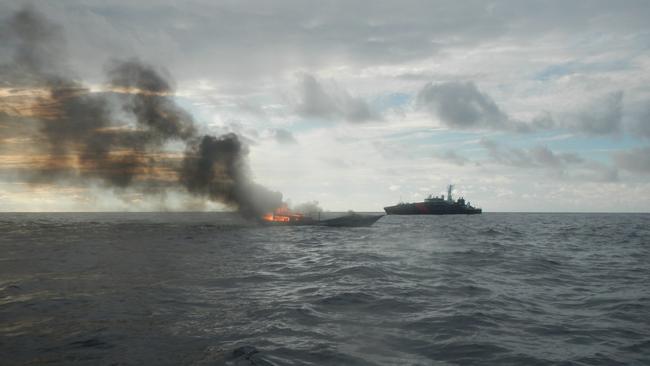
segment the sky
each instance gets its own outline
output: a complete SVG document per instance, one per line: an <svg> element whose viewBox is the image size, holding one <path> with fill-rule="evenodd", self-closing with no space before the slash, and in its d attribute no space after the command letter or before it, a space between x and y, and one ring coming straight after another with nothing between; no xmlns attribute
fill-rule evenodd
<svg viewBox="0 0 650 366"><path fill-rule="evenodd" d="M233 207L229 202L196 194L186 185L147 189L140 185L107 184L103 176L85 174L83 160L73 164L78 178L34 179L33 171L44 127L30 124L35 120L56 120L43 106L52 98L37 82L26 83L27 77L15 78L17 69L29 69L20 58L35 54L54 60L38 67L39 76L61 71L89 94L140 93L106 80L122 61L138 63L164 77L170 87L154 91L193 117L192 128L203 134L219 136L233 132L241 142L248 178L296 204L317 201L325 211L376 211L400 201L416 203L430 194L445 194L447 184L455 184L455 194L488 211L613 212L649 212L650 199L650 2L646 1L246 1L86 1L34 2L0 0L0 211L113 211L218 210ZM49 24L37 32L45 41L34 46L13 18L24 9L37 13ZM185 137L156 140L156 156L181 154ZM113 118L130 126L125 112L114 112Z"/></svg>

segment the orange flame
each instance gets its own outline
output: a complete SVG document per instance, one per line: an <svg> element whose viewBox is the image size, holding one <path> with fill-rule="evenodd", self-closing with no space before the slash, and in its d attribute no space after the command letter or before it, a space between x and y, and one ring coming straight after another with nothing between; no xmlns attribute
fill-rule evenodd
<svg viewBox="0 0 650 366"><path fill-rule="evenodd" d="M269 222L291 222L302 221L304 218L304 214L294 213L290 211L286 204L284 204L275 210L271 213L268 213L261 217L263 220Z"/></svg>

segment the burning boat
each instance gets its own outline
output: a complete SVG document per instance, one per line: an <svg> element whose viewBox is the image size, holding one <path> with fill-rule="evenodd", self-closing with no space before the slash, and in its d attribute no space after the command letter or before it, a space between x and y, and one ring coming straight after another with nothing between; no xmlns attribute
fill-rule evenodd
<svg viewBox="0 0 650 366"><path fill-rule="evenodd" d="M261 217L260 222L265 225L282 226L318 226L341 227L365 227L373 225L379 219L384 216L383 214L377 215L365 215L354 213L350 213L344 216L325 220L315 219L301 213L291 212L285 204L283 206Z"/></svg>

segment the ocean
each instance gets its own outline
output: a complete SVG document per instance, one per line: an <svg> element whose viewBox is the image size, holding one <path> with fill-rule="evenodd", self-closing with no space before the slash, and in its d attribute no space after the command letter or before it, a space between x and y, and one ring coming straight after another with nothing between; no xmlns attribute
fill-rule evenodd
<svg viewBox="0 0 650 366"><path fill-rule="evenodd" d="M229 213L1 213L0 218L0 365L585 365L650 365L650 214L602 214L492 213L470 216L386 216L370 228L266 227L250 224Z"/></svg>

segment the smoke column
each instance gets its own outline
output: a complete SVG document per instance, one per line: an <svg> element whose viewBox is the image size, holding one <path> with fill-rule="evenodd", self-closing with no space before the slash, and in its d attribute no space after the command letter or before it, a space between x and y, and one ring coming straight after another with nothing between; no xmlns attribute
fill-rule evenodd
<svg viewBox="0 0 650 366"><path fill-rule="evenodd" d="M235 133L219 136L199 135L192 116L174 102L172 85L152 67L135 60L113 61L106 67L106 87L100 92L93 92L76 80L66 67L65 42L60 26L51 23L34 9L25 8L0 24L1 51L5 55L0 68L0 148L10 149L9 137L19 137L29 141L30 170L20 172L34 183L74 181L83 184L99 181L112 189L133 188L145 192L154 192L175 187L184 188L190 193L235 207L246 217L255 217L279 207L283 196L251 181L246 161L247 151ZM165 150L170 143L179 143L185 146L183 153Z"/></svg>

